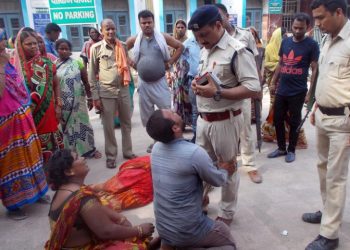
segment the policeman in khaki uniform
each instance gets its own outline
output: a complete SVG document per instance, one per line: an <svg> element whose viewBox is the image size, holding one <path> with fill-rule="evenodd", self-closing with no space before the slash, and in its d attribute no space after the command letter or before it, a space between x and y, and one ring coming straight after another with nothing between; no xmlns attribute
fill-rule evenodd
<svg viewBox="0 0 350 250"><path fill-rule="evenodd" d="M222 19L220 14L218 8L212 5L206 5L197 9L192 16L188 26L193 32L198 42L204 47L201 51L201 57L199 67L199 76L206 77L209 83L205 85L199 85L200 81L197 77L192 83L192 87L197 96L198 111L200 116L197 122L197 136L196 143L205 148L208 153L214 161L221 160L221 161L231 163L236 166L236 159L238 151L238 143L243 121L242 112L242 105L243 99L257 96L261 89L258 75L253 55L246 49L243 44L229 35L222 26ZM227 224L231 224L236 207L239 182L239 177L236 170L222 189L222 196L220 204L220 211L217 220L221 220ZM220 80L216 85L210 76L202 76L209 71ZM231 61L234 53L237 53L233 64L235 69L235 76L231 69Z"/></svg>
<svg viewBox="0 0 350 250"><path fill-rule="evenodd" d="M114 129L114 118L117 110L121 122L122 144L123 157L129 159L137 157L133 153L132 149L131 132L131 118L129 86L123 86L122 80L118 73L117 68L115 49L116 33L116 28L114 22L109 19L104 19L101 24L101 31L104 37L102 41L96 43L91 47L90 52L88 77L91 88L92 96L95 108L101 111L101 115L104 133L105 143L105 152L107 160L106 166L109 168L115 168L117 155L118 152Z"/></svg>
<svg viewBox="0 0 350 250"><path fill-rule="evenodd" d="M241 153L242 167L254 183L262 183L262 176L256 167L255 158L255 144L254 135L251 124L251 99L244 99L242 106L243 122L243 128L240 135ZM259 54L254 38L250 31L239 28L234 26L230 24L229 19L229 15L226 6L220 3L216 3L215 6L218 7L223 20L223 26L230 35L234 38L238 40L243 43L246 48L250 49L250 51L254 56L253 60L256 63L255 59Z"/></svg>
<svg viewBox="0 0 350 250"><path fill-rule="evenodd" d="M349 108L350 104L350 22L345 15L346 11L346 4L344 0L314 0L311 5L312 13L315 21L315 25L327 34L321 44L321 48L319 60L319 74L315 94L316 102L314 112L311 117L311 122L316 125L318 160L317 166L319 175L321 195L324 207L322 212L310 213L305 213L302 218L305 222L312 223L321 223L320 232L316 239L305 248L308 250L327 250L336 249L339 244L338 234L342 220L346 194L346 186L350 153L350 112Z"/></svg>

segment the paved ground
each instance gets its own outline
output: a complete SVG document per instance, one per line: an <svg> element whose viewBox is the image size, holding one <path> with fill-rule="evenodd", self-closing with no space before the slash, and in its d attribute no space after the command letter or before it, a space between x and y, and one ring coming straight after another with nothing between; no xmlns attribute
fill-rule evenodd
<svg viewBox="0 0 350 250"><path fill-rule="evenodd" d="M321 207L321 201L318 186L318 178L316 168L316 158L314 130L307 121L305 126L310 149L297 151L297 160L290 164L285 163L283 158L268 160L265 155L276 148L275 144L269 143L263 143L262 153L257 153L257 164L263 174L264 180L263 184L253 184L245 172L240 169L241 179L239 194L238 209L231 227L232 232L241 250L254 250L258 249L269 250L304 249L307 244L317 236L319 226L303 223L301 219L301 213L308 211L316 211ZM30 216L27 220L17 222L9 219L4 208L0 204L0 249L4 250L23 249L42 249L49 235L49 227L47 215L49 207L41 204L35 204L25 209ZM140 122L137 100L135 100L136 108L133 118L133 129L132 133L134 152L139 155L144 155L147 145L152 141L147 135ZM89 160L89 165L91 169L86 182L91 183L101 182L115 174L117 170L110 170L105 167L105 158L97 160ZM141 208L123 212L133 223L148 222L154 221L153 204ZM350 249L350 199L348 199L340 236L340 249ZM104 149L102 126L98 118L92 111L91 115L97 146L102 152ZM215 218L218 211L218 202L220 198L220 190L217 189L210 193L209 217ZM263 118L266 117L268 106L268 95L264 100ZM115 131L120 146L120 130ZM121 153L119 149L118 163L122 162ZM192 137L191 132L186 132L186 137ZM285 236L281 233L285 230L289 233Z"/></svg>

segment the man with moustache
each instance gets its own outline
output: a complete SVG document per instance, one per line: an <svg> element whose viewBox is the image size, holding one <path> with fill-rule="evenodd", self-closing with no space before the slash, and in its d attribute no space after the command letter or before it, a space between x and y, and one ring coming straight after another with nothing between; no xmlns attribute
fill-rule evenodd
<svg viewBox="0 0 350 250"><path fill-rule="evenodd" d="M165 73L178 59L183 51L183 44L166 33L162 34L154 29L154 16L152 12L148 10L143 10L138 15L139 23L142 31L136 36L129 38L126 42L128 49L134 48L134 57L130 64L133 67L138 71L139 87L138 86L140 114L143 126L145 126L149 118L155 109L155 105L160 109L171 108L171 94L166 82ZM176 50L171 57L169 53L168 46ZM151 152L153 144L148 147L147 152Z"/></svg>
<svg viewBox="0 0 350 250"><path fill-rule="evenodd" d="M316 103L314 107L314 111L311 116L311 122L316 126L318 161L317 165L319 176L321 196L323 203L323 210L313 213L305 213L302 217L303 221L310 223L321 223L319 235L305 248L308 250L329 250L336 249L339 244L339 232L342 221L346 196L346 186L348 174L350 151L350 113L349 109L350 103L350 22L346 16L346 4L344 0L314 0L311 4L312 13L315 21L315 25L319 27L321 31L327 34L321 42L321 51L319 61L319 74L316 87L315 94Z"/></svg>
<svg viewBox="0 0 350 250"><path fill-rule="evenodd" d="M299 13L294 16L292 26L293 36L286 38L282 41L279 54L280 60L273 77L272 83L276 83L276 80L279 74L279 83L277 84L276 97L274 107L274 123L276 130L278 149L269 154L267 158L274 158L285 155L285 161L288 163L295 161L295 152L298 136L297 129L301 121L301 113L304 102L307 103L309 100L311 91L308 92L307 81L310 65L312 71L310 83L310 90L316 79L317 63L319 55L319 47L316 41L309 37L305 36L307 30L310 24L310 17L304 13ZM289 144L286 149L285 131L285 127L284 123L287 115L289 112L289 122L290 126L289 137Z"/></svg>
<svg viewBox="0 0 350 250"><path fill-rule="evenodd" d="M44 41L47 53L50 53L57 57L58 57L58 54L55 48L55 43L58 38L59 38L61 31L61 30L60 26L55 23L48 23L45 28L45 36Z"/></svg>
<svg viewBox="0 0 350 250"><path fill-rule="evenodd" d="M251 124L251 99L245 99L242 106L243 120L244 125L241 132L240 137L240 142L242 165L243 169L247 172L252 182L257 183L262 183L262 176L256 167L255 158L255 145L254 136ZM216 3L215 6L218 8L222 18L223 26L228 33L234 38L238 40L244 44L251 52L254 56L253 61L259 55L254 38L250 32L246 30L236 27L230 23L229 19L229 15L226 6L220 3ZM258 71L259 77L260 77L259 69Z"/></svg>
<svg viewBox="0 0 350 250"><path fill-rule="evenodd" d="M228 226L221 221L214 221L202 212L203 181L215 186L224 186L227 180L234 170L234 165L219 161L216 167L204 149L199 146L189 142L183 138L183 120L177 113L167 109L163 109L154 111L147 123L146 128L148 134L156 141L151 154L152 175L154 194L154 210L157 230L162 241L162 245L161 249L173 249L177 247L183 249L196 248L223 247L219 249L236 250L235 243Z"/></svg>
<svg viewBox="0 0 350 250"><path fill-rule="evenodd" d="M131 124L130 97L129 90L130 74L126 60L127 56L126 49L116 37L116 27L112 19L104 19L101 23L101 32L103 36L103 40L92 45L90 52L88 77L91 88L94 107L101 111L101 115L104 133L105 142L106 168L115 168L118 149L114 129L114 118L117 110L118 112L121 125L122 143L122 147L123 157L127 159L132 159L136 157L132 150L131 131ZM121 59L118 63L116 58L117 53Z"/></svg>
<svg viewBox="0 0 350 250"><path fill-rule="evenodd" d="M243 125L242 108L243 99L257 96L261 89L257 70L253 54L247 50L243 44L228 34L223 27L222 18L217 7L213 5L205 5L197 9L193 14L189 23L188 28L192 30L197 41L204 47L201 51L201 59L199 63L199 76L206 78L208 84L201 86L198 78L193 81L192 87L197 96L197 103L199 115L197 122L197 134L196 143L206 149L206 150L214 162L221 158L223 162L230 162L236 166L237 160L238 146L239 136ZM216 219L229 224L232 222L233 216L236 210L239 184L239 176L235 168L233 175L229 178L227 183L222 189L219 215ZM220 83L215 84L209 73L216 75Z"/></svg>

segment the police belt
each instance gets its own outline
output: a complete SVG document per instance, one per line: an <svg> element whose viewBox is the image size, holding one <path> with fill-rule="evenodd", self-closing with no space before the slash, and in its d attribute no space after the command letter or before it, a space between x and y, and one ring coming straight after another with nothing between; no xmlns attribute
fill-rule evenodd
<svg viewBox="0 0 350 250"><path fill-rule="evenodd" d="M220 121L229 119L230 118L230 114L232 111L233 116L237 116L241 114L241 109L237 109L239 110L230 111L218 112L213 113L201 112L199 114L202 119L208 122Z"/></svg>
<svg viewBox="0 0 350 250"><path fill-rule="evenodd" d="M319 110L324 114L330 116L340 116L345 115L345 108L349 108L347 107L339 107L335 108L323 107L319 105L318 106Z"/></svg>

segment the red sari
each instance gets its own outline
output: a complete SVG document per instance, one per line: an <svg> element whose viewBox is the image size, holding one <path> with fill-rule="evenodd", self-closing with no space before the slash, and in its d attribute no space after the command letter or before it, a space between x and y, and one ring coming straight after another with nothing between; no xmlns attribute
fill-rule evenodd
<svg viewBox="0 0 350 250"><path fill-rule="evenodd" d="M21 77L24 81L30 93L31 101L31 109L33 118L40 141L43 155L44 162L48 161L54 151L63 147L62 137L58 129L58 122L56 118L54 88L54 77L56 73L56 67L49 58L38 54L29 60L27 58L21 40L22 32L27 32L30 36L36 37L32 34L22 29L19 33L16 40L16 49L14 57L14 64Z"/></svg>

